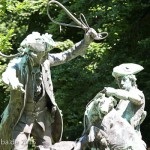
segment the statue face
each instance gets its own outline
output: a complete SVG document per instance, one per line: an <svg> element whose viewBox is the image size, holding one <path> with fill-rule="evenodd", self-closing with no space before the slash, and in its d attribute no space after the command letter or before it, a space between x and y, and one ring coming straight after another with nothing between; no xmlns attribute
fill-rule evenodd
<svg viewBox="0 0 150 150"><path fill-rule="evenodd" d="M98 99L98 107L100 111L100 113L104 114L105 115L111 111L109 110L112 110L116 104L117 103L115 99L111 97L104 97L100 99Z"/></svg>
<svg viewBox="0 0 150 150"><path fill-rule="evenodd" d="M45 56L47 55L48 51L52 49L52 48L56 46L56 45L52 38L52 35L48 34L48 33L40 35L40 33L36 32L32 32L32 34L30 34L22 41L20 46L24 48L22 49L27 49L27 51L24 51L30 55L30 58L32 65L37 65L43 63L46 58Z"/></svg>
<svg viewBox="0 0 150 150"><path fill-rule="evenodd" d="M43 63L46 58L44 57L48 54L44 51L39 51L31 53L31 58L33 62L34 65L38 64L36 65L38 65Z"/></svg>
<svg viewBox="0 0 150 150"><path fill-rule="evenodd" d="M126 76L125 76L121 78L120 83L121 88L128 91L131 89L132 85L132 81L130 80L131 79Z"/></svg>
<svg viewBox="0 0 150 150"><path fill-rule="evenodd" d="M97 120L100 121L99 119L102 119L102 115L103 116L110 112L114 107L117 103L115 99L111 97L105 97L105 94L98 94L100 95L96 98L94 98L94 101L91 101L86 108L85 114L88 118L88 120L92 123L96 122Z"/></svg>
<svg viewBox="0 0 150 150"><path fill-rule="evenodd" d="M46 49L46 42L42 36L37 32L33 32L33 33L28 35L21 43L22 48L23 47L26 47L32 50L33 51L45 51Z"/></svg>

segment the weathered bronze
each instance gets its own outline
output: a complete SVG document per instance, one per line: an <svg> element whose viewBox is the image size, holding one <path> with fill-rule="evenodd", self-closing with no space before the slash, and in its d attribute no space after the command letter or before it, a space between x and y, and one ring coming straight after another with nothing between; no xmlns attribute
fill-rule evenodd
<svg viewBox="0 0 150 150"><path fill-rule="evenodd" d="M84 39L77 43L71 48L66 51L59 53L52 54L48 52L58 44L53 41L52 35L46 33L46 34L41 35L37 32L34 32L26 37L22 42L19 49L21 55L11 60L6 70L3 74L3 81L11 87L10 94L10 100L8 105L2 115L2 120L0 126L0 136L3 141L14 141L14 146L16 150L24 149L26 150L28 146L28 141L31 134L33 135L38 146L42 146L46 148L56 142L60 141L62 136L63 127L62 116L61 112L55 101L53 90L53 87L51 79L50 67L62 64L67 62L80 55L84 55L86 49L93 40L97 33L94 29L90 28L85 35ZM1 150L11 149L12 144L1 144L0 147Z"/></svg>
<svg viewBox="0 0 150 150"><path fill-rule="evenodd" d="M84 150L87 148L91 149L96 148L102 150L146 150L146 145L142 138L140 131L140 125L144 120L146 116L146 111L144 111L145 105L145 100L143 92L137 89L136 80L135 74L143 70L142 66L135 64L130 63L128 64L123 64L114 68L112 74L118 82L118 84L121 89L116 89L109 87L105 87L102 91L98 93L86 108L84 116L84 130L83 134L75 145L74 150ZM116 107L115 107L117 99L120 99Z"/></svg>

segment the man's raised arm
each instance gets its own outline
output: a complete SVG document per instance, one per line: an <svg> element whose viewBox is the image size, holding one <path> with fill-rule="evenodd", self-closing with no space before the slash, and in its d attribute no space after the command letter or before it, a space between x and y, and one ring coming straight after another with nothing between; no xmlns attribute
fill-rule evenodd
<svg viewBox="0 0 150 150"><path fill-rule="evenodd" d="M85 33L84 39L77 43L71 48L63 52L59 53L49 54L48 58L50 62L50 65L53 66L59 65L69 61L75 58L80 55L82 55L80 56L84 55L86 50L90 44L94 39L96 36L97 38L97 32L92 28L90 28L86 34Z"/></svg>

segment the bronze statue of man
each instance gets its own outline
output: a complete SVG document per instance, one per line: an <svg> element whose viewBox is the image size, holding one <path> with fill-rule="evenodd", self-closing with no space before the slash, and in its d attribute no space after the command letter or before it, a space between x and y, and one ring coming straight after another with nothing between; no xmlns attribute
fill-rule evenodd
<svg viewBox="0 0 150 150"><path fill-rule="evenodd" d="M40 35L38 32L34 32L26 37L22 42L18 51L22 52L22 55L11 60L6 70L3 74L3 81L11 87L10 94L10 99L9 103L7 107L4 111L2 115L2 120L0 126L0 138L4 141L9 141L7 145L0 145L0 149L3 150L10 149L11 146L14 146L15 150L28 150L28 142L31 135L34 137L37 147L49 148L50 145L61 140L63 128L62 115L60 110L56 103L54 96L53 89L53 84L52 86L50 67L62 64L69 61L74 58L80 55L84 55L86 49L89 45L94 39L98 35L94 29L90 28L86 34L85 33L84 39L77 43L71 48L63 52L52 54L48 52L57 45L53 40L51 35L47 34ZM13 145L9 143L13 139Z"/></svg>
<svg viewBox="0 0 150 150"><path fill-rule="evenodd" d="M120 115L121 116L128 121L138 134L141 138L140 128L140 124L142 123L146 116L146 111L144 111L145 105L145 97L142 91L140 91L137 87L135 74L139 72L144 69L143 67L137 64L130 63L126 63L115 67L113 70L112 74L115 78L120 88L121 89L115 89L110 87L106 88L105 88L107 96L113 96L119 99L120 100L116 108L117 111Z"/></svg>

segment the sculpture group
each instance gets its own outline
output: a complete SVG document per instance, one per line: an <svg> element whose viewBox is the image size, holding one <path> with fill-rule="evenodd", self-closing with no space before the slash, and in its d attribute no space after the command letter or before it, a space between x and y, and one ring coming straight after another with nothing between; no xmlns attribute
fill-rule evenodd
<svg viewBox="0 0 150 150"><path fill-rule="evenodd" d="M135 74L143 70L143 67L137 64L130 63L122 64L114 68L112 74L115 78L120 88L116 89L111 87L106 87L101 91L87 104L84 115L84 129L83 133L76 142L61 142L63 130L63 121L61 112L55 100L51 78L50 68L67 62L75 58L80 55L84 55L90 43L94 41L94 39L101 39L101 34L98 34L93 28L86 28L86 32L84 36L84 39L77 43L71 48L63 52L51 54L49 51L57 46L57 42L54 42L51 35L47 33L42 35L37 32L33 32L26 37L21 43L18 49L19 53L9 58L13 58L9 63L5 71L2 75L2 79L10 88L10 100L6 108L1 116L2 119L0 123L0 138L1 142L0 147L1 150L28 150L28 145L31 135L34 137L37 149L58 150L84 150L88 149L95 150L93 149L104 150L146 150L146 145L141 136L140 127L146 116L144 93L137 88Z"/></svg>
<svg viewBox="0 0 150 150"><path fill-rule="evenodd" d="M98 93L86 108L84 116L84 130L83 134L75 146L75 150L86 149L88 146L91 150L93 148L97 148L101 150L146 150L146 145L142 138L140 130L140 125L144 120L146 116L146 111L144 111L145 103L145 99L142 91L138 90L136 83L136 78L134 74L142 70L143 68L142 66L135 64L130 63L128 64L123 64L118 66L113 69L113 75L116 79L121 89L116 89L109 87L105 87L102 91ZM117 102L118 99L118 104Z"/></svg>

